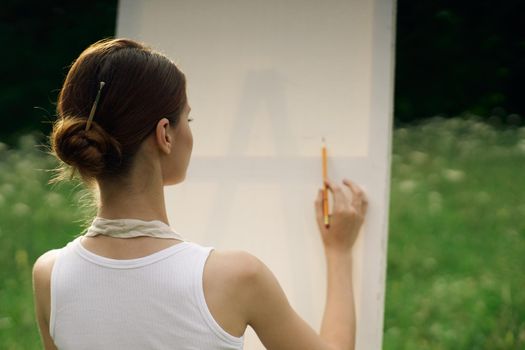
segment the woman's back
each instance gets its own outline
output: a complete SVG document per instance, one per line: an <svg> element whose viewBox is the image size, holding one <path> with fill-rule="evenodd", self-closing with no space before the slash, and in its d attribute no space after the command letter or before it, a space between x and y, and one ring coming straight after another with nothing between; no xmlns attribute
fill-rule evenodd
<svg viewBox="0 0 525 350"><path fill-rule="evenodd" d="M206 302L203 287L203 270L211 248L188 242L181 242L146 256L132 259L112 259L95 254L82 246L81 239L77 239L57 251L51 279L51 298L50 333L57 347L61 349L114 349L118 348L135 349L172 349L168 344L177 344L177 348L222 349L242 349L242 339L228 334L215 320L210 312Z"/></svg>

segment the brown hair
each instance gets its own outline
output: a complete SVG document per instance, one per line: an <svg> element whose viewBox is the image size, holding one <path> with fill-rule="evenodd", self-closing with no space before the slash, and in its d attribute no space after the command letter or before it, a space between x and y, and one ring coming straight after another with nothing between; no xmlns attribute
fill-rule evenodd
<svg viewBox="0 0 525 350"><path fill-rule="evenodd" d="M83 51L71 66L59 95L57 105L57 117L50 137L51 153L63 162L58 174L53 181L59 181L67 178L66 172L71 172L71 177L77 169L85 183L92 184L96 178L121 177L130 170L135 155L144 139L155 130L157 122L164 117L169 119L171 124L176 127L187 101L185 76L171 60L141 43L127 39L104 39L93 44ZM105 81L90 129L85 131L89 115L102 81Z"/></svg>

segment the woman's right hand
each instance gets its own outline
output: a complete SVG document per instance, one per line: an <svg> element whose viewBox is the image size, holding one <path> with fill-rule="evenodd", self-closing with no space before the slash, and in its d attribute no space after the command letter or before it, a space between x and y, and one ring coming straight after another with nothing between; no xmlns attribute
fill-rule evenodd
<svg viewBox="0 0 525 350"><path fill-rule="evenodd" d="M326 253L333 252L347 253L350 252L356 240L365 217L368 205L367 199L363 191L355 184L348 179L344 179L343 184L352 192L351 196L344 187L333 183L329 179L325 182L329 190L332 194L332 201L331 212L329 216L329 228L324 225L323 205L323 189L319 190L315 203L316 218Z"/></svg>

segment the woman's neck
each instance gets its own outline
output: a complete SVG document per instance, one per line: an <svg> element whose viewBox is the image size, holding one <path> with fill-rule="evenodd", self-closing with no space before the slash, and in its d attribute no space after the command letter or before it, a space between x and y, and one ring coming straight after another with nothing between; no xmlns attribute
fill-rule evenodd
<svg viewBox="0 0 525 350"><path fill-rule="evenodd" d="M115 183L107 182L99 182L100 200L97 215L104 218L111 219L133 218L147 221L158 220L163 222L169 225L166 211L164 195L164 189L161 178L156 176L141 176L139 177L131 177L130 184L123 186Z"/></svg>

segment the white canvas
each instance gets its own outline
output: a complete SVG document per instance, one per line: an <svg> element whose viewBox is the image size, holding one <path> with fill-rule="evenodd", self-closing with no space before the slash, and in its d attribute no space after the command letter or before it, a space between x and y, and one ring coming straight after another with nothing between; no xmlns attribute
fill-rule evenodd
<svg viewBox="0 0 525 350"><path fill-rule="evenodd" d="M329 158L328 171L330 178L340 183L343 177L351 178L364 189L369 199L369 209L364 227L355 248L355 282L358 320L357 349L365 350L381 349L384 303L388 218L392 104L394 16L392 0L248 0L152 1L120 0L117 35L143 41L166 54L175 61L187 76L189 102L192 108L194 147L186 182L166 189L170 224L188 240L222 249L243 249L255 255L265 262L278 278L292 305L315 330L319 329L325 302L325 266L321 242L314 217L314 200L318 189L322 186L321 165L321 138L326 137ZM253 332L247 330L245 349L264 349Z"/></svg>

